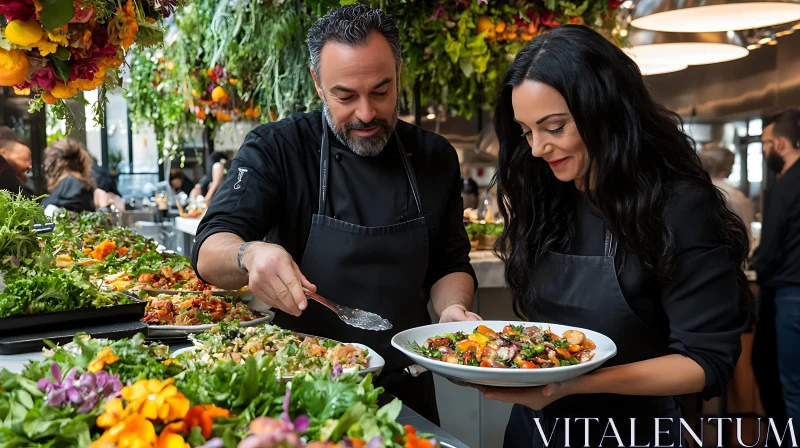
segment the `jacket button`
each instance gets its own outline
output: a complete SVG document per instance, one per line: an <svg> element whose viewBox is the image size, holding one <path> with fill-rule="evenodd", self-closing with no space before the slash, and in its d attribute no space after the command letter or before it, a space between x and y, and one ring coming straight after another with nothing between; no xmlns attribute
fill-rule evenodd
<svg viewBox="0 0 800 448"><path fill-rule="evenodd" d="M333 219L338 220L339 220L339 216L337 215L333 215Z"/></svg>
<svg viewBox="0 0 800 448"><path fill-rule="evenodd" d="M334 157L337 161L341 161L342 159L342 157L340 153L337 153Z"/></svg>

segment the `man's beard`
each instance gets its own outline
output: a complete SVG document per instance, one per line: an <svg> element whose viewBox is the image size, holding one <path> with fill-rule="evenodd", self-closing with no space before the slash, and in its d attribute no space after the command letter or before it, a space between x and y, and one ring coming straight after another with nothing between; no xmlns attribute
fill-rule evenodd
<svg viewBox="0 0 800 448"><path fill-rule="evenodd" d="M352 122L343 124L341 128L336 125L329 107L325 99L323 106L323 112L327 122L338 140L356 154L363 157L373 157L380 154L390 139L396 124L399 111L399 101L392 116L391 122L384 120L375 118L369 123L365 123L357 119ZM366 129L379 126L379 130L373 135L366 137L359 137L351 138L349 132L351 130Z"/></svg>
<svg viewBox="0 0 800 448"><path fill-rule="evenodd" d="M769 168L776 173L781 173L783 169L785 162L782 157L773 150L768 155L766 159L766 163Z"/></svg>

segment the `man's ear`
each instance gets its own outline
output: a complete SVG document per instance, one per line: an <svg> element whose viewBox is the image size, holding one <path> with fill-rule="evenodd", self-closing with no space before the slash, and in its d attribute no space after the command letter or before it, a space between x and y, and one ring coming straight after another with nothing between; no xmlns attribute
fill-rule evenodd
<svg viewBox="0 0 800 448"><path fill-rule="evenodd" d="M314 70L312 66L309 69L312 77L314 81L316 92L317 90L318 97L322 100L324 100L324 97L322 88L319 80L316 75Z"/></svg>

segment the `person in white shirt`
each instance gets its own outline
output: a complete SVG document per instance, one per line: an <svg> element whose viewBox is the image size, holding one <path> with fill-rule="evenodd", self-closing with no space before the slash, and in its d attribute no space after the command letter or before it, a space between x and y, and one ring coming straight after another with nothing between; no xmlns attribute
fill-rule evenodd
<svg viewBox="0 0 800 448"><path fill-rule="evenodd" d="M740 217L749 230L753 219L753 210L751 200L746 196L737 188L726 181L726 178L731 174L733 165L735 160L735 154L728 149L717 145L705 145L698 154L704 169L708 172L712 179L712 181L725 195L730 209Z"/></svg>

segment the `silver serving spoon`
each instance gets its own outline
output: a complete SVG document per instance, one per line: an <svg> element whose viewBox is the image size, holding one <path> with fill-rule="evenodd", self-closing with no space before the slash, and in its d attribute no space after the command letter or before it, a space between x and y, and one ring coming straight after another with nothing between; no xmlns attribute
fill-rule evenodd
<svg viewBox="0 0 800 448"><path fill-rule="evenodd" d="M323 297L304 288L304 291L307 298L316 301L325 306L337 314L342 321L349 325L363 329L377 331L384 331L392 328L392 324L387 320L376 314L358 309L352 309L348 307L331 302Z"/></svg>

